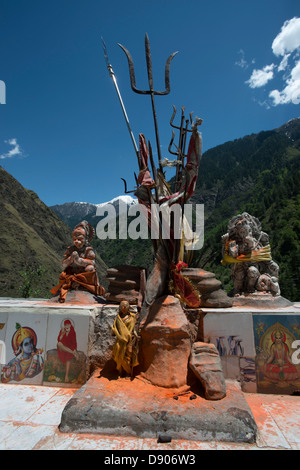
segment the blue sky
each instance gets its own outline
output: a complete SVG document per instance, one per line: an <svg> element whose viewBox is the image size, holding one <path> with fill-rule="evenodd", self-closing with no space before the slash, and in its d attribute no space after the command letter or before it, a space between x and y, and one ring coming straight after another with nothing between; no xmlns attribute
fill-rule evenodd
<svg viewBox="0 0 300 470"><path fill-rule="evenodd" d="M175 104L178 111L174 122L179 123L181 107L202 119L203 150L253 133L278 127L292 118L299 117L300 87L300 6L299 0L210 0L134 0L105 2L100 0L0 0L0 79L6 85L6 103L0 105L0 164L24 186L35 191L47 205L76 201L96 203L105 202L125 192L121 177L126 179L129 189L134 189L134 172L138 171L136 157L114 87L106 68L100 37L104 38L136 141L140 132L150 141L157 161L156 144L150 97L133 93L130 88L127 58L117 43L123 44L131 53L135 67L137 88L148 89L144 43L145 33L149 35L155 89L164 90L164 69L167 58L172 52L179 51L171 64L170 75L171 91L169 95L155 97L162 157L172 158L168 151L171 135L170 118ZM171 170L167 170L167 178L174 176Z"/></svg>

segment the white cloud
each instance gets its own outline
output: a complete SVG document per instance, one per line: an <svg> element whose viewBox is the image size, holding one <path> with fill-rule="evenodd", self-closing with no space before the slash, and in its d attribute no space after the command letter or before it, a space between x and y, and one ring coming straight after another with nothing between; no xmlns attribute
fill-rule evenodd
<svg viewBox="0 0 300 470"><path fill-rule="evenodd" d="M278 67L278 72L282 71L286 69L288 65L288 60L291 54L285 54Z"/></svg>
<svg viewBox="0 0 300 470"><path fill-rule="evenodd" d="M274 64L273 64L265 66L263 69L254 69L250 78L245 83L250 84L248 85L252 88L257 88L261 87L265 85L272 79L273 79L274 74L273 70L274 68Z"/></svg>
<svg viewBox="0 0 300 470"><path fill-rule="evenodd" d="M20 146L17 142L17 138L13 138L5 141L4 142L12 147L8 152L0 155L0 159L4 159L13 157L18 156L23 156L23 152Z"/></svg>
<svg viewBox="0 0 300 470"><path fill-rule="evenodd" d="M300 59L294 67L291 72L290 77L286 81L286 86L281 92L278 90L274 90L270 92L269 97L273 99L273 105L276 106L280 104L288 104L286 103L300 104Z"/></svg>
<svg viewBox="0 0 300 470"><path fill-rule="evenodd" d="M279 34L275 38L272 44L272 49L273 53L277 56L283 56L288 53L294 51L300 47L300 18L295 17L286 21L283 25Z"/></svg>
<svg viewBox="0 0 300 470"><path fill-rule="evenodd" d="M249 66L249 62L246 61L245 57L245 53L243 49L240 49L238 53L239 55L240 53L240 58L239 60L235 62L235 64L243 69L247 69ZM255 63L255 59L252 59L251 64L253 64Z"/></svg>
<svg viewBox="0 0 300 470"><path fill-rule="evenodd" d="M243 50L241 49L239 52L240 56L241 54L240 60L236 61L235 64L236 65L240 66L239 67L247 69L248 68L248 64L246 60L245 59L245 54Z"/></svg>
<svg viewBox="0 0 300 470"><path fill-rule="evenodd" d="M295 17L285 21L279 33L272 42L272 51L275 56L281 59L278 65L274 64L268 65L260 69L254 69L249 79L245 82L252 88L258 88L265 85L276 76L282 80L282 90L276 89L269 92L270 104L274 106L285 104L300 104L300 18ZM284 73L279 76L279 71Z"/></svg>

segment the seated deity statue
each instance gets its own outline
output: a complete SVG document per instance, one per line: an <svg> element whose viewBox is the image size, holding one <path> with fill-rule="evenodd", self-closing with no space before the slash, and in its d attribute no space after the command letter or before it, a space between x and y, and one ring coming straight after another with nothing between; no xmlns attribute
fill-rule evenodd
<svg viewBox="0 0 300 470"><path fill-rule="evenodd" d="M90 244L94 236L95 231L91 225L86 221L82 221L74 228L72 236L72 245L69 246L66 251L63 258L62 265L63 271L59 278L59 284L51 290L51 293L55 295L60 291L59 301L64 302L67 294L70 289L74 289L87 290L97 295L105 295L105 290L99 283L95 265L96 256L94 251Z"/></svg>
<svg viewBox="0 0 300 470"><path fill-rule="evenodd" d="M245 293L264 292L270 293L275 296L280 294L278 279L279 266L272 259L268 235L261 230L261 225L258 219L245 212L233 218L228 225L228 232L222 236L222 252L223 256L222 265L231 264L231 275L234 286L234 294L236 295Z"/></svg>
<svg viewBox="0 0 300 470"><path fill-rule="evenodd" d="M69 274L78 274L78 273L95 271L95 253L93 249L88 243L93 239L94 235L94 230L92 226L85 221L83 221L75 227L72 236L72 245L68 247L66 251L62 262L62 266L65 272Z"/></svg>

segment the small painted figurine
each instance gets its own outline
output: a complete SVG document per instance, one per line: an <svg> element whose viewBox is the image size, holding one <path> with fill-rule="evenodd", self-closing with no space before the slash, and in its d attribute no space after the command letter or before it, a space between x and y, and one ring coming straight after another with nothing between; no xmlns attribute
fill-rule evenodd
<svg viewBox="0 0 300 470"><path fill-rule="evenodd" d="M88 272L95 271L95 253L93 249L89 244L94 236L94 229L88 222L84 221L75 226L72 236L72 245L68 247L65 253L62 264L64 271L68 274L78 274L84 272Z"/></svg>
<svg viewBox="0 0 300 470"><path fill-rule="evenodd" d="M94 228L86 221L82 221L81 223L77 224L73 231L72 238L72 245L67 248L62 263L63 271L59 278L59 284L51 290L51 293L55 295L60 291L59 301L64 302L68 292L71 289L81 289L90 291L94 294L103 296L105 294L105 290L99 283L95 265L95 253L90 244L94 236Z"/></svg>
<svg viewBox="0 0 300 470"><path fill-rule="evenodd" d="M122 301L119 306L118 314L112 327L112 333L117 337L112 352L112 359L116 362L116 367L120 374L125 373L131 376L133 375L133 368L138 365L138 347L137 334L135 329L136 317L135 313L131 312L128 301Z"/></svg>

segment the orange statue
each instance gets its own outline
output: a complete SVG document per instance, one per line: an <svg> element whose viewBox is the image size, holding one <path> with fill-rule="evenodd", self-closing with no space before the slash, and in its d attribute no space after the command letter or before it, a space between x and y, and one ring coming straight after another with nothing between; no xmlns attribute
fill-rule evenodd
<svg viewBox="0 0 300 470"><path fill-rule="evenodd" d="M67 248L62 263L63 271L59 277L59 284L52 289L51 288L51 293L55 295L60 291L59 302L65 302L67 294L70 289L80 289L87 290L96 295L105 295L105 290L99 283L95 265L95 253L92 247L89 245L93 238L95 233L93 227L86 221L82 221L81 223L77 224L73 231L72 241L72 245Z"/></svg>

